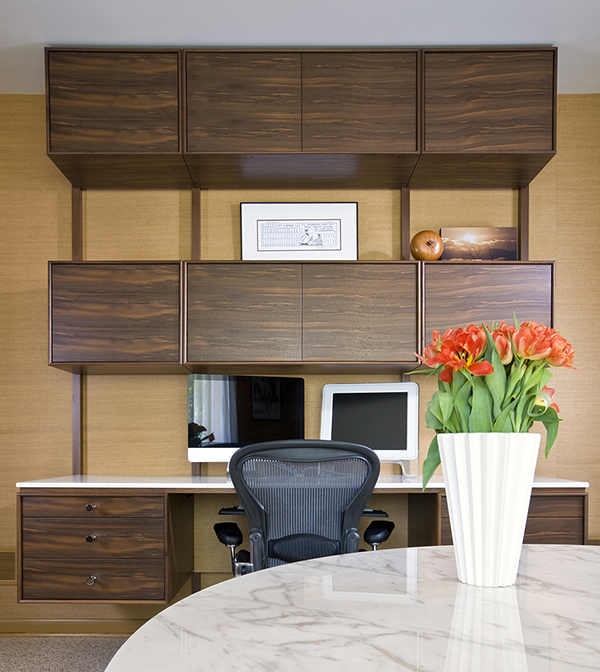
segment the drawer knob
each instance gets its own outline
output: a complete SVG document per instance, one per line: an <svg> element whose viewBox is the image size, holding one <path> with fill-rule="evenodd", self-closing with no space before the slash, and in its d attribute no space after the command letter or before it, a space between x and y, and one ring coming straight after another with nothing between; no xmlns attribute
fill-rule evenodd
<svg viewBox="0 0 600 672"><path fill-rule="evenodd" d="M97 578L96 576L92 575L91 575L86 578L86 584L90 586L94 584Z"/></svg>
<svg viewBox="0 0 600 672"><path fill-rule="evenodd" d="M90 512L97 508L96 507L96 506L97 505L89 503L91 504L87 504L85 508L87 512Z"/></svg>
<svg viewBox="0 0 600 672"><path fill-rule="evenodd" d="M87 536L86 537L86 542L88 543L92 543L97 538L96 535L89 535Z"/></svg>

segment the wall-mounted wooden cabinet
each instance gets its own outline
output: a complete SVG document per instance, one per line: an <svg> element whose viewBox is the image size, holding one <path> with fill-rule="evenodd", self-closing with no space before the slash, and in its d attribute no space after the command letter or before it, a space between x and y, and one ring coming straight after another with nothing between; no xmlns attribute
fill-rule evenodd
<svg viewBox="0 0 600 672"><path fill-rule="evenodd" d="M50 302L50 364L75 372L96 370L110 372L112 365L117 365L120 371L146 371L172 373L184 371L180 363L180 322L181 266L179 262L148 263L144 262L51 262L49 270Z"/></svg>
<svg viewBox="0 0 600 672"><path fill-rule="evenodd" d="M418 364L415 355L430 338L433 329L443 331L472 323L513 322L513 316L553 326L554 262L461 263L457 262L231 262L50 262L50 365L76 372L99 373L173 373L265 370L397 372L413 369Z"/></svg>
<svg viewBox="0 0 600 672"><path fill-rule="evenodd" d="M453 187L518 188L527 185L555 153L556 50L552 48L512 48L281 50L47 49L48 154L75 186L109 188L403 188L438 188Z"/></svg>
<svg viewBox="0 0 600 672"><path fill-rule="evenodd" d="M247 262L217 263L187 262L187 347L186 366L195 372L244 364L265 365L274 364L293 365L307 371L328 365L340 370L361 367L398 371L416 365L415 351L418 343L419 265L415 262L376 262L280 264Z"/></svg>
<svg viewBox="0 0 600 672"><path fill-rule="evenodd" d="M423 49L423 152L411 181L411 187L470 188L473 184L492 188L498 185L515 188L527 185L555 153L556 101L556 48L524 48L516 47L493 49Z"/></svg>
<svg viewBox="0 0 600 672"><path fill-rule="evenodd" d="M514 325L514 314L521 321L533 321L552 327L554 323L554 262L537 262L521 263L517 262L467 263L438 261L424 264L424 338L427 344L434 329L442 333L449 328L464 327L472 323L490 325L504 321Z"/></svg>
<svg viewBox="0 0 600 672"><path fill-rule="evenodd" d="M181 59L179 50L117 49L65 49L46 50L47 86L48 154L74 186L125 189L143 184L146 188L191 188L191 181L181 153L179 64Z"/></svg>
<svg viewBox="0 0 600 672"><path fill-rule="evenodd" d="M186 129L185 158L196 186L206 188L249 188L268 185L272 188L334 188L369 187L398 188L407 184L418 156L418 50L386 51L293 51L287 52L235 51L184 51L186 74Z"/></svg>

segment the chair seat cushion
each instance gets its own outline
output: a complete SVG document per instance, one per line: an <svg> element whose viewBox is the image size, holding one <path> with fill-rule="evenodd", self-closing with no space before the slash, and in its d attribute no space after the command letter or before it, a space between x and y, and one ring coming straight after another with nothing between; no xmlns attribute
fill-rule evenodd
<svg viewBox="0 0 600 672"><path fill-rule="evenodd" d="M269 541L268 550L269 557L279 559L289 563L307 559L339 554L341 553L341 545L339 541L312 534L296 534Z"/></svg>

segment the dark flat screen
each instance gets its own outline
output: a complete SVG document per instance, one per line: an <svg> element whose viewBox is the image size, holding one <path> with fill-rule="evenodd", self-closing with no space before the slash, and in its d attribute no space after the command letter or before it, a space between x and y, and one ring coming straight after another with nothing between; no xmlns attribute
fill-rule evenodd
<svg viewBox="0 0 600 672"><path fill-rule="evenodd" d="M407 434L407 394L403 392L359 392L357 393L342 393L333 395L331 439L356 443L368 446L374 450L406 450Z"/></svg>

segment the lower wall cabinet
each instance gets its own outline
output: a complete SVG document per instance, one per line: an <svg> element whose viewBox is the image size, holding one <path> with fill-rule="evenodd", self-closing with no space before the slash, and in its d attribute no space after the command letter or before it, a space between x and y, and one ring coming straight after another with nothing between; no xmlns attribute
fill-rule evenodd
<svg viewBox="0 0 600 672"><path fill-rule="evenodd" d="M20 601L60 600L131 601L170 602L183 585L193 569L192 526L193 522L193 498L187 495L127 496L107 496L91 493L83 495L19 495L21 527L19 568L20 574Z"/></svg>
<svg viewBox="0 0 600 672"><path fill-rule="evenodd" d="M308 373L334 369L339 372L397 372L417 367L415 352L422 350L421 334L427 344L434 328L442 334L447 328L512 320L533 320L553 327L554 262L422 262L411 261L291 262L234 261L228 262L50 262L50 364L76 373L226 373L234 368L268 372L284 369Z"/></svg>

